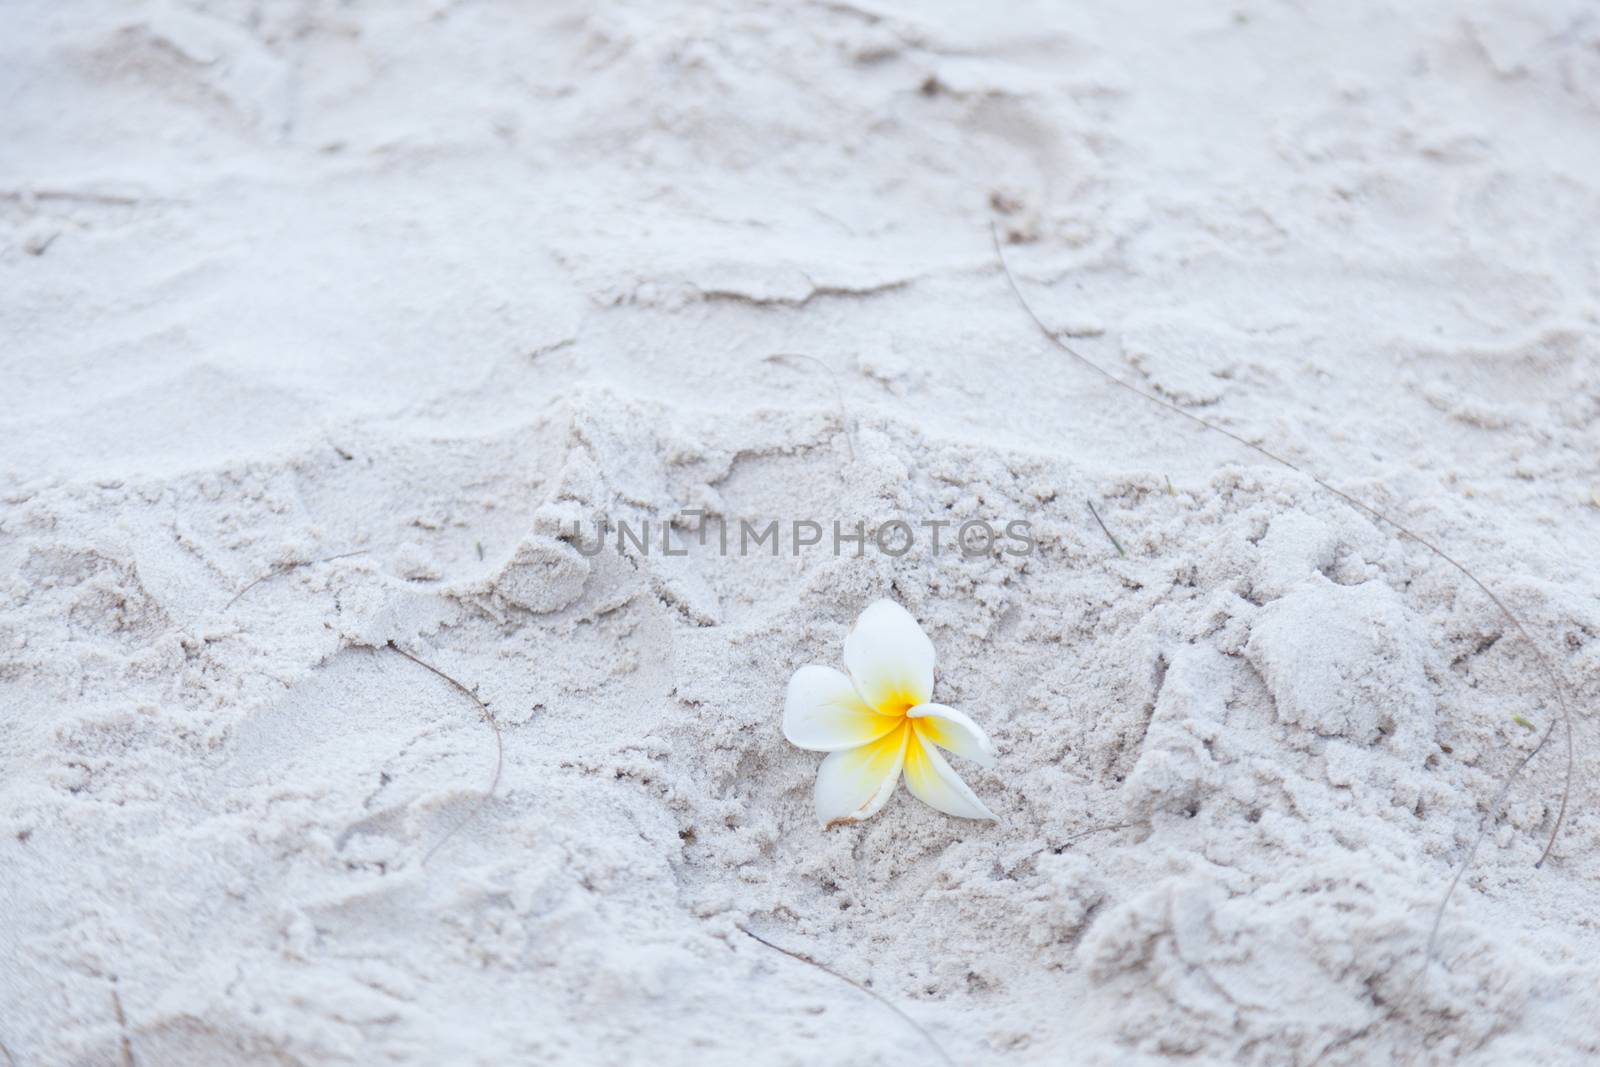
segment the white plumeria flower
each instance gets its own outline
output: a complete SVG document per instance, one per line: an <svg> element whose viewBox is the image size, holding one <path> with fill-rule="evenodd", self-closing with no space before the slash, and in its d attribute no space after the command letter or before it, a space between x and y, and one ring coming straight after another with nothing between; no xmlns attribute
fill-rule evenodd
<svg viewBox="0 0 1600 1067"><path fill-rule="evenodd" d="M850 676L830 667L810 665L798 669L788 686L783 723L784 736L799 748L830 753L820 766L815 787L816 814L825 827L864 820L878 812L893 794L902 770L911 793L934 808L954 816L998 821L943 757L941 747L988 767L994 763L994 747L982 729L962 711L931 702L934 684L935 652L929 638L906 610L886 598L866 607L844 642L844 659Z"/></svg>

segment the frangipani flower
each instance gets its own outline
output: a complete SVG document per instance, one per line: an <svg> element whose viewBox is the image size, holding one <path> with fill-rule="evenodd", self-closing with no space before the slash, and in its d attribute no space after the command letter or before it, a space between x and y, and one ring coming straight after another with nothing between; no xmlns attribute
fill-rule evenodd
<svg viewBox="0 0 1600 1067"><path fill-rule="evenodd" d="M931 702L934 684L935 653L931 642L909 613L887 599L874 602L862 613L843 644L848 676L830 667L810 665L798 669L788 685L783 723L784 736L799 748L830 753L821 764L815 786L816 815L825 827L864 820L878 812L892 795L902 770L911 793L932 807L956 817L997 820L944 758L941 748L991 767L995 751L985 732L964 712Z"/></svg>

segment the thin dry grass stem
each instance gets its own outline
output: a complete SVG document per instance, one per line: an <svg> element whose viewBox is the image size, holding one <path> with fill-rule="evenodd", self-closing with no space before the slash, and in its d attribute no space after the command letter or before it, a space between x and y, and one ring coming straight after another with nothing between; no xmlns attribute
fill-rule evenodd
<svg viewBox="0 0 1600 1067"><path fill-rule="evenodd" d="M115 1017L119 1030L122 1067L135 1067L135 1061L127 1025L127 1021L117 984L118 980L114 976L112 980L111 995Z"/></svg>
<svg viewBox="0 0 1600 1067"><path fill-rule="evenodd" d="M1145 824L1136 821L1134 822L1123 822L1093 826L1070 835L1062 842L1058 849L1063 849L1068 845L1080 839L1100 833L1129 828Z"/></svg>
<svg viewBox="0 0 1600 1067"><path fill-rule="evenodd" d="M0 1054L4 1055L7 1067L18 1067L16 1059L4 1042L0 1042Z"/></svg>
<svg viewBox="0 0 1600 1067"><path fill-rule="evenodd" d="M254 579L241 589L228 601L223 610L228 610L247 593L257 586L272 578L286 574L303 567L366 554L369 550L361 549L316 559L276 565L264 574Z"/></svg>
<svg viewBox="0 0 1600 1067"><path fill-rule="evenodd" d="M853 441L854 435L853 424L850 418L837 372L820 358L805 353L775 353L764 358L764 362L779 362L787 360L806 360L822 368L829 375L835 390L842 426L845 432L851 463L856 459Z"/></svg>
<svg viewBox="0 0 1600 1067"><path fill-rule="evenodd" d="M1560 715L1549 724L1535 745L1506 774L1463 861L1459 865L1436 911L1423 966L1431 959L1444 910L1494 822L1511 787L1527 765L1545 749L1559 723L1564 729L1566 762L1564 782L1556 819L1535 868L1542 867L1555 845L1567 815L1574 767L1574 744L1570 710L1564 686L1541 646L1535 641L1518 616L1511 611L1501 598L1468 568L1427 539L1382 512L1275 453L1181 407L1133 385L1090 360L1061 340L1031 307L1015 279L1002 250L997 225L991 222L991 233L995 254L1010 288L1025 313L1051 343L1079 363L1115 385L1208 430L1220 434L1263 457L1305 477L1330 494L1424 547L1467 579L1489 599L1532 652L1558 703Z"/></svg>
<svg viewBox="0 0 1600 1067"><path fill-rule="evenodd" d="M1092 826L1069 835L1056 845L1046 844L1037 849L1026 858L1030 859L1046 851L1050 851L1059 855L1078 840L1101 833L1117 830L1147 825L1141 821L1132 821Z"/></svg>
<svg viewBox="0 0 1600 1067"><path fill-rule="evenodd" d="M60 189L35 189L31 190L0 190L0 200L23 202L32 201L60 201L98 204L116 206L133 206L147 202L144 198L123 195Z"/></svg>
<svg viewBox="0 0 1600 1067"><path fill-rule="evenodd" d="M951 1067L955 1067L954 1062L941 1046L925 1028L898 1006L873 989L844 975L807 954L781 946L755 933L744 926L739 926L740 931L765 946L789 957L814 967L870 996L886 1007L919 1033L944 1063Z"/></svg>
<svg viewBox="0 0 1600 1067"><path fill-rule="evenodd" d="M500 728L488 706L477 694L455 678L421 659L391 640L386 643L386 647L440 678L471 700L479 709L485 721L491 726L496 746L496 756L494 770L489 784L483 795L463 817L445 832L423 857L420 865L425 866L435 853L469 822L478 815L494 796L502 775L503 765L503 740Z"/></svg>
<svg viewBox="0 0 1600 1067"><path fill-rule="evenodd" d="M1086 503L1094 519L1113 545L1120 557L1127 557L1122 546L1103 521L1091 500L1086 499Z"/></svg>

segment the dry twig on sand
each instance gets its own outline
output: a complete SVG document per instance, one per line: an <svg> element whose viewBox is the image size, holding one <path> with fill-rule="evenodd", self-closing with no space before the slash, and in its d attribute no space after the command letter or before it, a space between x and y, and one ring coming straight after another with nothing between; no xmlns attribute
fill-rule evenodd
<svg viewBox="0 0 1600 1067"><path fill-rule="evenodd" d="M119 1030L122 1067L136 1067L125 1014L118 987L118 979L113 976L111 994L115 1017Z"/></svg>
<svg viewBox="0 0 1600 1067"><path fill-rule="evenodd" d="M1107 527L1091 500L1086 499L1086 503L1092 515L1099 526L1108 538L1120 556L1125 558L1126 554L1120 543Z"/></svg>
<svg viewBox="0 0 1600 1067"><path fill-rule="evenodd" d="M361 549L311 560L298 561L290 563L274 565L270 570L254 579L242 588L228 601L223 610L228 610L249 591L272 578L289 573L302 567L323 563L365 554L370 550Z"/></svg>
<svg viewBox="0 0 1600 1067"><path fill-rule="evenodd" d="M838 375L834 369L817 357L803 353L775 353L764 358L764 362L775 363L791 360L806 360L820 367L829 374L835 391L842 427L845 433L851 464L856 460L853 441L854 435L853 428Z"/></svg>
<svg viewBox="0 0 1600 1067"><path fill-rule="evenodd" d="M806 954L783 947L757 934L745 927L739 926L740 931L756 941L778 952L816 968L874 998L917 1031L945 1064L955 1067L954 1062L934 1038L925 1028L898 1006L873 989L846 976Z"/></svg>
<svg viewBox="0 0 1600 1067"><path fill-rule="evenodd" d="M480 812L494 796L501 778L503 767L503 740L500 728L488 706L475 692L450 675L397 645L391 640L384 646L442 679L469 699L478 707L485 721L491 726L496 746L495 767L489 784L483 795L464 816L451 827L428 851L421 860L421 865L425 866L435 853Z"/></svg>

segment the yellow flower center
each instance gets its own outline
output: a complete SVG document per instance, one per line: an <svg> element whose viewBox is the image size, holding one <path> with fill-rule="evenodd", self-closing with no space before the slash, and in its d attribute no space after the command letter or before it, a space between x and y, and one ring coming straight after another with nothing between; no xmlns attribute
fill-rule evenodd
<svg viewBox="0 0 1600 1067"><path fill-rule="evenodd" d="M903 691L897 691L892 693L879 704L875 710L884 715L892 717L904 717L912 707L922 703Z"/></svg>

